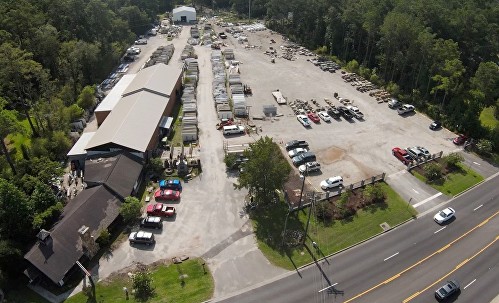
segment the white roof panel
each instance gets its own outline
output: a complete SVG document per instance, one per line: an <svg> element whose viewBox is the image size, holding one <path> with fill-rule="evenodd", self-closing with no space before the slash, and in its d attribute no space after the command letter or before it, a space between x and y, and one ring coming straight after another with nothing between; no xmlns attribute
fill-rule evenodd
<svg viewBox="0 0 499 303"><path fill-rule="evenodd" d="M88 143L91 139L94 136L95 132L88 132L86 133L82 133L81 137L78 140L73 146L69 152L68 152L67 156L74 156L87 154L85 149Z"/></svg>
<svg viewBox="0 0 499 303"><path fill-rule="evenodd" d="M123 93L125 90L133 80L137 74L128 74L123 76L107 95L95 110L97 112L108 111L112 111L113 109L121 98Z"/></svg>
<svg viewBox="0 0 499 303"><path fill-rule="evenodd" d="M196 10L196 9L192 7L182 6L176 8L174 8L173 11L174 14L180 12L185 11L194 12L195 14Z"/></svg>
<svg viewBox="0 0 499 303"><path fill-rule="evenodd" d="M93 137L89 142L86 150L107 144L112 143L141 152L145 152L154 133L157 128L166 107L169 101L169 97L165 97L146 91L141 91L122 98L114 109L104 121Z"/></svg>
<svg viewBox="0 0 499 303"><path fill-rule="evenodd" d="M169 97L174 89L176 84L182 73L182 70L178 67L166 65L162 63L156 64L141 70L127 87L122 95L127 96L142 91L148 91L152 93L167 97Z"/></svg>

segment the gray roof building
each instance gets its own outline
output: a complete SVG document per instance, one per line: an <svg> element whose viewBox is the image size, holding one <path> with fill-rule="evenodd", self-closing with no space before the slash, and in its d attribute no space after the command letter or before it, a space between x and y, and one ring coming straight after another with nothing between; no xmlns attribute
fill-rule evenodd
<svg viewBox="0 0 499 303"><path fill-rule="evenodd" d="M25 255L25 259L31 263L34 268L30 268L24 272L32 279L35 279L42 274L56 284L63 285L67 273L72 269L76 262L84 256L84 249L78 230L84 225L88 226L92 236L97 238L102 230L106 228L116 219L120 212L121 201L110 191L104 186L99 186L82 191L65 209L61 219L50 231L50 235L45 235L45 241L41 241L33 246L29 252Z"/></svg>

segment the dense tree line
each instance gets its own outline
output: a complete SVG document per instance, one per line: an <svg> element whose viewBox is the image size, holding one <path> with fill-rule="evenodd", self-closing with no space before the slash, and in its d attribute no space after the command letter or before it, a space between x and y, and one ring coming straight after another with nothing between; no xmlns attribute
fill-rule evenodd
<svg viewBox="0 0 499 303"><path fill-rule="evenodd" d="M375 83L387 87L392 94L406 102L410 102L433 118L442 120L448 128L465 133L476 138L486 138L493 141L495 149L499 152L499 129L486 129L479 123L479 115L484 107L496 106L496 117L499 116L499 68L497 62L497 55L499 51L499 7L494 0L472 1L450 0L423 1L393 0L255 0L250 2L245 0L216 1L217 8L233 8L243 17L248 17L248 6L251 2L251 17L265 19L268 26L302 45L326 55L332 56L363 76ZM203 0L207 6L211 6L211 1Z"/></svg>
<svg viewBox="0 0 499 303"><path fill-rule="evenodd" d="M140 34L144 34L158 18L158 14L171 10L173 6L171 0L49 0L32 1L22 0L1 0L0 11L0 86L0 282L0 288L12 285L12 278L21 276L23 254L34 242L34 236L40 228L49 229L62 212L63 203L55 197L54 178L62 175L61 163L72 144L69 123L84 116L95 104L95 85L103 80L117 66L124 51Z"/></svg>

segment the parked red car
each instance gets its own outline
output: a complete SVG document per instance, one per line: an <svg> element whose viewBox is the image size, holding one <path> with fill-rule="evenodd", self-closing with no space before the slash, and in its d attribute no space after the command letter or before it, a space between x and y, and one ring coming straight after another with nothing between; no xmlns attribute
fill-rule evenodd
<svg viewBox="0 0 499 303"><path fill-rule="evenodd" d="M180 200L180 192L175 190L167 189L158 189L154 194L155 200L158 201Z"/></svg>
<svg viewBox="0 0 499 303"><path fill-rule="evenodd" d="M155 204L151 204L147 206L147 215L150 216L167 217L171 217L175 215L176 211L175 207L166 205L166 204L161 203L157 203Z"/></svg>
<svg viewBox="0 0 499 303"><path fill-rule="evenodd" d="M453 143L457 145L461 145L465 143L468 139L469 138L465 135L461 134L459 136L454 139L453 138Z"/></svg>
<svg viewBox="0 0 499 303"><path fill-rule="evenodd" d="M396 147L392 149L392 154L396 157L403 163L406 165L411 162L412 159L411 158L407 151L398 147Z"/></svg>
<svg viewBox="0 0 499 303"><path fill-rule="evenodd" d="M315 123L320 123L320 119L318 115L316 113L310 112L308 113L307 114L308 118L314 122Z"/></svg>

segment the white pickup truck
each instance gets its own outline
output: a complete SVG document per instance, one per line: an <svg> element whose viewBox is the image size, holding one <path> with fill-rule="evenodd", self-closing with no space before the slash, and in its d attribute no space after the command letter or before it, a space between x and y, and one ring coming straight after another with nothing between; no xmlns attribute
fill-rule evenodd
<svg viewBox="0 0 499 303"><path fill-rule="evenodd" d="M359 120L364 118L364 114L360 111L358 107L351 105L347 105L346 107L350 112L353 115Z"/></svg>

